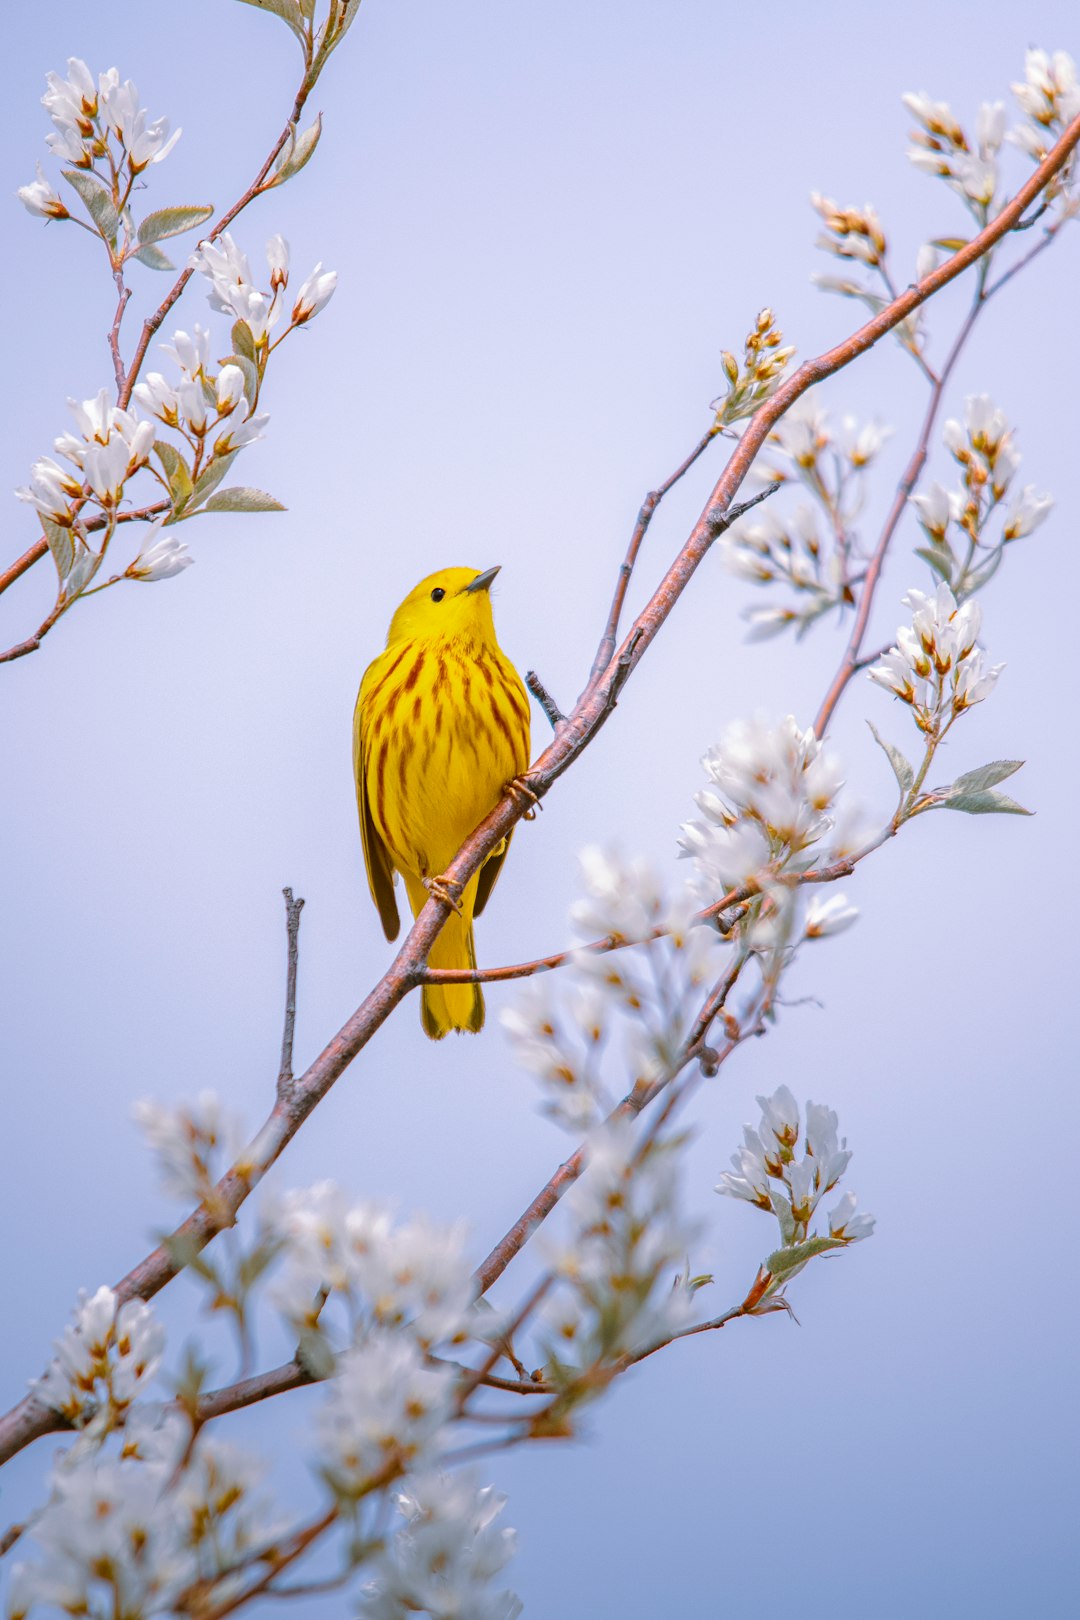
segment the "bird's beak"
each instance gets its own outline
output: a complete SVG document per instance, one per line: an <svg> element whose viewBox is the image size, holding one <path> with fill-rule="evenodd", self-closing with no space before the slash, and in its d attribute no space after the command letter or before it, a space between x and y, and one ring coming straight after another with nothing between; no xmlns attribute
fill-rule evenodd
<svg viewBox="0 0 1080 1620"><path fill-rule="evenodd" d="M470 584L465 587L465 593L468 594L490 589L492 583L500 570L501 565L497 565L478 574Z"/></svg>

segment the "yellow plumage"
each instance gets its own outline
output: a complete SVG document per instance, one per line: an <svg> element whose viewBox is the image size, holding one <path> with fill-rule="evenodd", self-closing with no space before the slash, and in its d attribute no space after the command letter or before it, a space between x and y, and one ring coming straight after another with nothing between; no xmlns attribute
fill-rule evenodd
<svg viewBox="0 0 1080 1620"><path fill-rule="evenodd" d="M429 898L425 884L443 874L463 841L495 805L508 782L523 774L529 762L529 708L524 684L496 643L489 590L497 569L450 568L427 577L406 597L392 618L385 649L363 675L354 716L354 764L361 832L370 889L388 940L397 937L399 921L394 885L400 872L414 917ZM472 921L483 909L505 858L509 837L496 848L460 895L460 913L451 913L430 952L432 968L475 968ZM478 985L423 987L421 1004L422 1026L436 1040L452 1029L478 1031L484 1023L484 1000Z"/></svg>

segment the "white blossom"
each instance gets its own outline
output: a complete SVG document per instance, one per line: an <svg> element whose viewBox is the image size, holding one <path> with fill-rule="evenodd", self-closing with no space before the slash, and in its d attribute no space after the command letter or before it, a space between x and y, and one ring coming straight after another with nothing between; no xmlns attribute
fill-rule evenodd
<svg viewBox="0 0 1080 1620"><path fill-rule="evenodd" d="M185 1202L202 1200L210 1194L222 1168L221 1157L233 1158L239 1143L239 1124L236 1118L224 1112L216 1093L205 1089L195 1101L170 1108L148 1097L135 1103L132 1114L156 1157L163 1189L167 1195Z"/></svg>
<svg viewBox="0 0 1080 1620"><path fill-rule="evenodd" d="M95 1418L106 1429L117 1425L135 1398L152 1381L158 1369L165 1346L165 1333L149 1305L138 1299L119 1304L113 1290L102 1285L92 1297L81 1293L73 1320L55 1346L57 1354L47 1371L33 1386L38 1397L66 1417L76 1428Z"/></svg>
<svg viewBox="0 0 1080 1620"><path fill-rule="evenodd" d="M376 1575L365 1589L362 1612L370 1620L408 1620L419 1611L435 1620L515 1620L523 1607L511 1591L492 1589L492 1583L516 1552L516 1532L497 1523L507 1500L469 1474L428 1473L409 1477L406 1487L396 1498L396 1505L405 1522L379 1556Z"/></svg>
<svg viewBox="0 0 1080 1620"><path fill-rule="evenodd" d="M200 381L208 377L212 365L210 333L196 322L192 335L180 330L174 333L172 345L162 345L162 351L174 360L187 380Z"/></svg>
<svg viewBox="0 0 1080 1620"><path fill-rule="evenodd" d="M846 1243L862 1240L872 1235L876 1222L873 1215L856 1213L857 1205L856 1195L849 1191L844 1193L837 1205L829 1214L830 1236Z"/></svg>
<svg viewBox="0 0 1080 1620"><path fill-rule="evenodd" d="M52 185L46 180L40 160L36 165L37 180L17 189L16 195L31 214L46 218L64 219L70 217L69 212L63 201Z"/></svg>
<svg viewBox="0 0 1080 1620"><path fill-rule="evenodd" d="M972 597L959 606L949 586L942 581L933 596L912 588L902 600L912 611L911 625L898 628L897 642L868 672L868 677L912 707L918 727L925 733L937 732L950 718L984 699L993 688L1003 665L988 667L976 643L981 627L981 608Z"/></svg>
<svg viewBox="0 0 1080 1620"><path fill-rule="evenodd" d="M1003 539L1007 541L1023 537L1031 533L1045 521L1055 504L1053 497L1048 494L1038 494L1034 485L1027 485L1014 497L1005 521Z"/></svg>
<svg viewBox="0 0 1080 1620"><path fill-rule="evenodd" d="M178 128L170 137L168 119L160 118L149 124L147 110L140 106L137 88L131 80L120 81L118 72L114 67L100 77L100 104L103 121L125 149L132 174L137 174L150 164L162 161L173 148L181 133Z"/></svg>
<svg viewBox="0 0 1080 1620"><path fill-rule="evenodd" d="M42 456L32 464L29 484L15 490L17 498L34 506L43 516L69 527L72 521L70 502L82 494L82 484L50 457Z"/></svg>
<svg viewBox="0 0 1080 1620"><path fill-rule="evenodd" d="M195 561L189 554L187 544L174 535L163 535L162 530L165 520L163 516L148 527L144 541L137 556L125 571L127 577L140 582L154 582L173 577L191 565Z"/></svg>
<svg viewBox="0 0 1080 1620"><path fill-rule="evenodd" d="M841 892L826 898L815 897L808 903L805 919L805 934L808 939L824 938L842 931L850 926L859 916L858 908L851 904Z"/></svg>
<svg viewBox="0 0 1080 1620"><path fill-rule="evenodd" d="M341 1356L337 1370L313 1423L319 1471L332 1491L345 1500L358 1498L383 1472L423 1466L437 1447L441 1431L452 1413L456 1375L450 1367L428 1367L417 1344L401 1333L377 1331Z"/></svg>

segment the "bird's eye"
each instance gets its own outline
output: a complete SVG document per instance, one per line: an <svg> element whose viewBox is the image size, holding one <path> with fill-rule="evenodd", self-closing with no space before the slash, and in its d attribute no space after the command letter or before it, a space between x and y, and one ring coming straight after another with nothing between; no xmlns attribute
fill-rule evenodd
<svg viewBox="0 0 1080 1620"><path fill-rule="evenodd" d="M440 587L436 587L431 592L431 600L435 602L440 602L444 597L446 593L444 589Z"/></svg>

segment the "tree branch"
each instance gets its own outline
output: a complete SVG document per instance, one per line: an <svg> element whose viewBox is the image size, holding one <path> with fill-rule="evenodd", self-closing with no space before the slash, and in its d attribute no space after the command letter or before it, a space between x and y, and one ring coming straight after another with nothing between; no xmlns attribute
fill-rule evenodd
<svg viewBox="0 0 1080 1620"><path fill-rule="evenodd" d="M527 774L538 798L576 761L610 715L619 690L652 645L711 546L744 479L773 426L803 393L863 355L914 311L985 255L1011 228L1064 165L1080 140L1080 113L1014 197L986 227L923 280L911 286L838 345L800 366L754 414L719 478L698 521L592 691L588 691ZM430 948L451 911L447 903L433 897L424 905L386 973L292 1088L287 1104L279 1099L246 1152L219 1182L213 1198L199 1206L168 1240L140 1261L116 1286L120 1300L153 1297L181 1270L180 1255L197 1253L228 1223L319 1102L398 1005L420 981ZM526 806L509 791L463 844L443 877L461 888L523 816ZM41 1432L27 1406L35 1400L28 1396L0 1420L0 1464ZM215 228L219 230L233 217L234 209Z"/></svg>
<svg viewBox="0 0 1080 1620"><path fill-rule="evenodd" d="M287 887L283 891L286 908L287 954L287 970L285 1008L281 1055L277 1085L277 1093L279 1100L286 1097L293 1081L292 1063L296 1010L296 998L298 963L298 939L300 916L305 903L303 898L295 900L291 888Z"/></svg>

